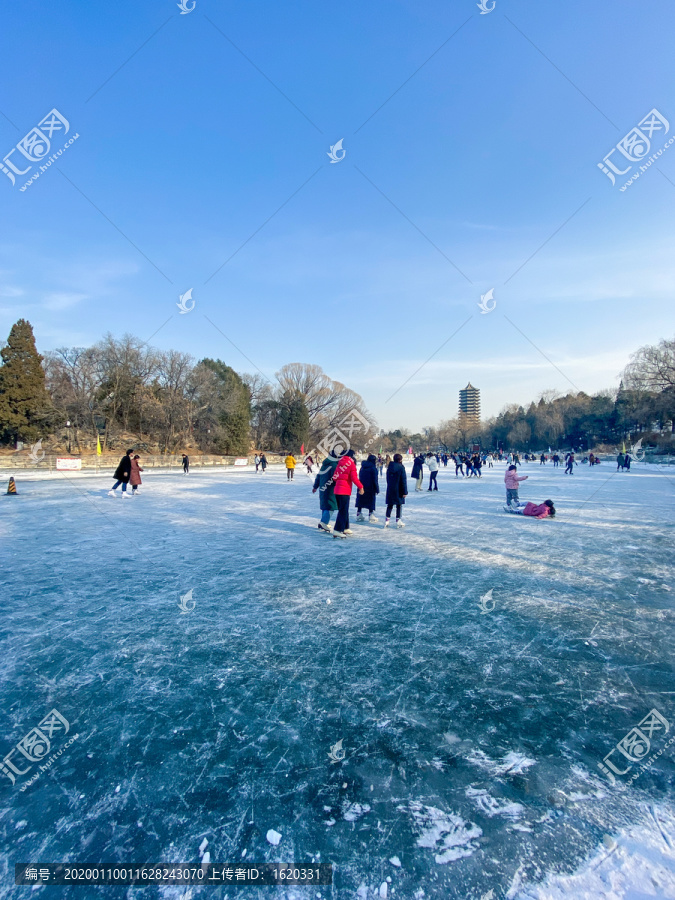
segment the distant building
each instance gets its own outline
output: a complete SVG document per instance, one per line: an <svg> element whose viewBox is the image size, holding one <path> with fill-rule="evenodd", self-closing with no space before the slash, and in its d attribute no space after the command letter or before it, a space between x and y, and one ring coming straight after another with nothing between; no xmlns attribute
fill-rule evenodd
<svg viewBox="0 0 675 900"><path fill-rule="evenodd" d="M480 390L468 383L467 387L459 391L459 415L477 424L480 422Z"/></svg>

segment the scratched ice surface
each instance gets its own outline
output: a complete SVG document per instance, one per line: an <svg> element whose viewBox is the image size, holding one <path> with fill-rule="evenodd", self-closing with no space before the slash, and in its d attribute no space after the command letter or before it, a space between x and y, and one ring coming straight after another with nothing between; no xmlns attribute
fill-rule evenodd
<svg viewBox="0 0 675 900"><path fill-rule="evenodd" d="M555 521L528 520L503 513L503 465L479 480L458 481L442 468L439 494L411 494L403 531L370 526L353 523L354 537L343 543L316 531L318 501L306 476L288 484L282 471L147 474L142 495L130 501L105 496L109 477L18 478L19 497L2 499L2 756L54 707L80 736L33 784L21 791L36 767L13 784L0 775L0 897L28 896L13 884L14 862L197 862L205 838L212 861L318 861L335 865L334 886L267 889L106 888L110 896L146 897L437 898L675 897L675 744L630 787L610 784L596 764L655 707L675 730L673 566L675 469L634 466L627 476L606 462L593 472L580 465L573 476L529 463L520 499L555 499L559 515ZM101 889L49 888L50 896L100 896ZM341 740L344 759L334 762L328 753ZM271 828L282 836L276 847L265 838Z"/></svg>

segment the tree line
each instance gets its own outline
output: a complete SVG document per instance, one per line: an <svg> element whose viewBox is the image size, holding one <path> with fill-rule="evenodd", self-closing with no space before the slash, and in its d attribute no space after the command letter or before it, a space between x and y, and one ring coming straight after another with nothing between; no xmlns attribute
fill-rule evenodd
<svg viewBox="0 0 675 900"><path fill-rule="evenodd" d="M206 358L197 361L188 354L173 350L161 351L128 334L118 339L109 334L90 348L61 348L41 355L37 349L31 324L21 318L12 328L0 356L0 442L7 446L44 439L62 445L67 427L68 440L77 452L92 450L99 439L103 449L119 449L131 440L137 449L167 453L193 448L205 453L246 456L253 446L270 452L290 450L297 453L304 443L307 450L354 410L358 410L366 421L372 422L360 395L328 377L319 366L296 363L283 366L273 384L259 374L240 374L222 360Z"/></svg>
<svg viewBox="0 0 675 900"><path fill-rule="evenodd" d="M89 348L62 348L40 355L30 323L22 318L14 324L0 355L0 443L8 446L45 439L62 446L66 422L70 441L77 451L91 450L99 439L103 449L117 450L131 440L141 450L166 453L192 448L205 453L246 456L252 448L273 452L319 449L324 455L330 443L341 441L348 418L357 424L346 433L352 446L358 450L368 446L386 452L421 448L464 449L476 442L489 449L591 448L600 444L618 444L629 435L672 432L675 415L675 340L662 340L659 344L642 347L631 356L618 390L604 390L592 395L580 391L562 396L550 391L526 406L511 404L494 417L477 424L460 415L414 434L404 428L379 434L360 394L329 377L318 365L294 363L281 367L273 384L260 373L240 374L221 359L196 359L176 350L161 351L128 334L118 339L109 334Z"/></svg>
<svg viewBox="0 0 675 900"><path fill-rule="evenodd" d="M644 346L634 353L622 373L618 390L604 390L592 395L582 392L559 395L554 391L545 391L537 402L531 402L527 407L516 404L508 405L497 416L476 423L461 415L414 433L404 429L388 432L382 441L386 450L406 448L455 450L467 448L476 442L486 449L562 449L572 447L587 450L603 444L618 445L632 435L648 435L666 449L675 449L669 439L674 430L675 410L675 340L663 340L656 345ZM662 432L670 432L665 439Z"/></svg>

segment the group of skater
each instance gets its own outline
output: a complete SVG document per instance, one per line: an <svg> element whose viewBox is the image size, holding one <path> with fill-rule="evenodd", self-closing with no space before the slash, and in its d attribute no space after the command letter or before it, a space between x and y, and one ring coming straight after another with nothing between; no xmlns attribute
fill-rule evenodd
<svg viewBox="0 0 675 900"><path fill-rule="evenodd" d="M349 511L353 486L357 487L356 506L356 520L362 523L377 524L379 519L375 516L376 498L380 491L378 472L378 457L372 453L361 464L358 474L353 450L349 449L342 456L333 450L324 460L314 480L313 493L319 492L319 503L322 517L317 528L342 540L353 533L350 527ZM396 527L403 528L402 508L408 494L407 477L401 454L395 453L386 470L386 507L384 527L389 528L394 508ZM330 523L333 512L337 512L335 524L331 531Z"/></svg>
<svg viewBox="0 0 675 900"><path fill-rule="evenodd" d="M113 475L115 482L112 488L108 493L109 496L117 496L117 490L121 485L121 496L125 499L130 497L126 487L130 484L132 488L131 496L135 496L138 492L138 487L142 484L141 473L143 469L140 465L140 456L134 453L134 449L130 447L120 461Z"/></svg>
<svg viewBox="0 0 675 900"><path fill-rule="evenodd" d="M268 463L265 453L260 454L256 453L254 457L255 468L256 474L262 469L263 475L268 465ZM295 461L293 458L293 469L295 466Z"/></svg>
<svg viewBox="0 0 675 900"><path fill-rule="evenodd" d="M321 516L317 528L337 539L343 539L352 534L349 515L353 487L357 490L355 504L357 522L376 525L379 520L375 514L377 497L380 492L379 478L382 468L379 457L372 453L361 463L358 475L354 451L350 449L341 454L334 450L326 457L314 479L312 493L318 493ZM408 495L408 483L402 455L396 452L386 466L386 507L384 528L390 527L393 510L397 529L405 527L402 510ZM506 504L503 508L508 513L541 519L554 517L556 512L553 500L547 499L539 504L529 502L521 503L519 497L519 483L527 479L528 475L518 475L517 463L511 462L505 472ZM424 465L429 468L429 485L426 491L436 491L439 462L434 453L415 455L411 476L415 483L415 491L423 491ZM337 512L335 524L331 529L331 516Z"/></svg>

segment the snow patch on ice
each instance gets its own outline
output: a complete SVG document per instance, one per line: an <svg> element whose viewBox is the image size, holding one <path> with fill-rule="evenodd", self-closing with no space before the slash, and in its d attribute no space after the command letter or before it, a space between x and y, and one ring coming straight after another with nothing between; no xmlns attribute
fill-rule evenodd
<svg viewBox="0 0 675 900"><path fill-rule="evenodd" d="M599 900L646 900L652 898L663 900L675 898L675 846L672 841L666 842L663 835L675 835L675 812L665 807L653 807L656 821L630 827L611 837L605 834L594 855L570 875L551 875L541 885L529 885L520 890L520 884L513 884L506 896L512 900Z"/></svg>
<svg viewBox="0 0 675 900"><path fill-rule="evenodd" d="M467 787L465 791L466 796L470 799L478 809L486 815L491 818L495 816L504 816L513 819L519 819L525 808L520 804L515 802L507 801L501 802L495 798L485 789L478 789L471 787Z"/></svg>
<svg viewBox="0 0 675 900"><path fill-rule="evenodd" d="M269 843L274 846L277 846L281 840L282 836L281 834L273 829L269 829L266 835L266 838Z"/></svg>
<svg viewBox="0 0 675 900"><path fill-rule="evenodd" d="M350 803L349 801L345 801L342 806L343 818L347 821L355 821L359 818L372 810L369 804Z"/></svg>
<svg viewBox="0 0 675 900"><path fill-rule="evenodd" d="M460 817L452 813L447 813L437 808L424 805L418 801L411 801L406 805L397 806L398 811L410 813L419 832L417 846L435 850L435 860L436 864L444 864L473 854L478 847L474 841L482 835L482 829L472 823L467 823Z"/></svg>
<svg viewBox="0 0 675 900"><path fill-rule="evenodd" d="M389 860L389 862L393 865L397 867L401 867L401 862L398 856L392 856Z"/></svg>
<svg viewBox="0 0 675 900"><path fill-rule="evenodd" d="M528 768L536 764L535 760L529 758L524 754L513 751L510 751L502 757L502 762L498 762L491 759L481 750L474 750L467 756L467 761L473 765L485 770L494 776L513 775L521 774Z"/></svg>

